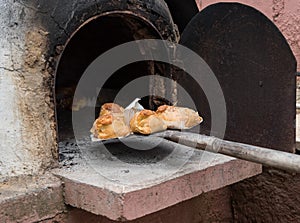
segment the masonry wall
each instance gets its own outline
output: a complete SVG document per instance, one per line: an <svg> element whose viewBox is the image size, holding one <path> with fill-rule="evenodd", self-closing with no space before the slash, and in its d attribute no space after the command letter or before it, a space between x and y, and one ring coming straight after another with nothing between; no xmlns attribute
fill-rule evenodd
<svg viewBox="0 0 300 223"><path fill-rule="evenodd" d="M6 1L2 0L0 3L0 24L1 28L0 37L0 142L0 181L8 177L25 174L31 174L38 173L53 165L55 157L55 138L54 113L53 104L51 98L51 75L48 71L47 62L45 54L48 43L47 32L35 18L38 10L21 2Z"/></svg>
<svg viewBox="0 0 300 223"><path fill-rule="evenodd" d="M246 180L232 186L232 193L233 197L232 200L234 217L234 221L243 223L250 222L300 222L300 208L299 204L300 200L300 175L288 173L269 168L265 168L263 174Z"/></svg>
<svg viewBox="0 0 300 223"><path fill-rule="evenodd" d="M178 204L163 210L146 216L132 221L125 221L128 223L182 223L217 222L223 223L228 222L228 223L233 221L232 211L230 202L230 198L231 194L228 186L225 188L207 193L200 196ZM47 220L41 222L43 223L84 223L118 223L102 216L98 216L82 210L80 209L69 207L67 212L63 214L58 215L54 218Z"/></svg>

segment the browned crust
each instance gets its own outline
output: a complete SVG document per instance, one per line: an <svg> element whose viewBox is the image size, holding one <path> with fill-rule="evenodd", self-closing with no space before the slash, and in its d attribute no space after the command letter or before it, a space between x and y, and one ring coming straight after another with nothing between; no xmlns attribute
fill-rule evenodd
<svg viewBox="0 0 300 223"><path fill-rule="evenodd" d="M106 110L110 112L117 113L122 113L124 109L124 108L117 104L113 103L106 103L102 105L101 109Z"/></svg>
<svg viewBox="0 0 300 223"><path fill-rule="evenodd" d="M97 121L97 124L100 125L107 125L112 124L113 118L113 116L111 115L102 115L104 116L100 116Z"/></svg>
<svg viewBox="0 0 300 223"><path fill-rule="evenodd" d="M174 106L163 105L159 107L158 106L157 113L161 113L168 109L169 107L173 107Z"/></svg>
<svg viewBox="0 0 300 223"><path fill-rule="evenodd" d="M141 116L150 116L155 114L155 112L150 110L143 110L138 114Z"/></svg>

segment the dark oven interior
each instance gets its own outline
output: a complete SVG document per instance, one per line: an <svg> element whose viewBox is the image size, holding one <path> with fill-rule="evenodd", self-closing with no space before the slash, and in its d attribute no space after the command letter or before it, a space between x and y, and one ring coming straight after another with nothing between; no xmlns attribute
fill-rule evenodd
<svg viewBox="0 0 300 223"><path fill-rule="evenodd" d="M86 68L101 54L114 47L127 42L140 39L160 39L161 37L158 31L148 22L132 14L126 13L108 13L110 14L100 16L88 22L84 25L72 36L64 50L61 57L57 68L55 88L56 100L56 107L58 130L58 134L59 142L74 138L72 126L72 111L80 113L84 110L89 109L95 110L95 118L99 113L100 107L103 103L112 102L120 89L133 80L141 76L153 74L159 72L159 70L154 70L156 66L153 61L145 61L133 63L121 68L110 77L104 84L97 97L97 106L89 104L89 98L85 98L84 94L78 98L74 98L74 92L79 81ZM91 89L87 88L86 90L95 93L99 92L99 89ZM124 99L121 105L126 106L130 101ZM149 107L148 100L144 100L144 107ZM101 70L98 74L101 75ZM82 134L89 134L88 132Z"/></svg>

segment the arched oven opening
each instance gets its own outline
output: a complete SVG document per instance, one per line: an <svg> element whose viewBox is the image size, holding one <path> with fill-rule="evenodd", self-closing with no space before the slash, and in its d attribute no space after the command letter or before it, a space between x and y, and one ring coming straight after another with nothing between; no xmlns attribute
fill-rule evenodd
<svg viewBox="0 0 300 223"><path fill-rule="evenodd" d="M112 12L101 15L90 20L80 27L70 39L64 49L57 66L55 85L56 112L57 128L59 147L67 145L74 140L74 134L72 124L72 112L76 112L80 113L82 110L89 109L95 110L95 116L99 113L100 107L103 103L113 102L120 89L133 80L141 76L156 74L162 72L161 67L164 65L150 61L143 61L130 64L120 69L116 72L105 82L98 95L96 106L91 104L89 98L82 97L74 98L76 87L82 75L88 66L99 56L105 52L119 45L130 41L142 39L163 39L160 33L152 24L152 23L141 17L129 12ZM99 89L88 89L95 92L99 92ZM126 106L129 101L125 101L121 106ZM160 68L155 72L155 67ZM89 134L89 131L83 134Z"/></svg>

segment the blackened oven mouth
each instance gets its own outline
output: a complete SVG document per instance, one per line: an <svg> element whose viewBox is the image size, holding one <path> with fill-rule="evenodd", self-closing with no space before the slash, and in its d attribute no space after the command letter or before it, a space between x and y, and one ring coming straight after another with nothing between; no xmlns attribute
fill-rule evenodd
<svg viewBox="0 0 300 223"><path fill-rule="evenodd" d="M75 140L72 123L72 111L80 113L86 109L90 109L95 110L95 117L99 113L100 107L103 103L113 102L120 89L133 80L141 76L157 74L163 71L165 64L149 61L143 61L130 64L118 70L106 81L101 89L87 89L88 91L99 92L96 105L89 105L87 98L74 98L74 92L79 81L86 68L101 54L114 47L127 42L140 39L161 39L161 36L155 28L141 19L128 14L117 14L101 16L89 22L77 31L69 41L65 48L58 65L56 73L55 91L56 99L56 114L58 129L58 135L60 160L69 161L71 162L78 151L78 146ZM143 97L141 102L145 108L153 108L161 104L171 104L161 98L156 98L151 96ZM83 143L89 144L89 133L85 129L82 135ZM125 106L130 102L125 100L121 106ZM92 127L92 122L88 124Z"/></svg>

